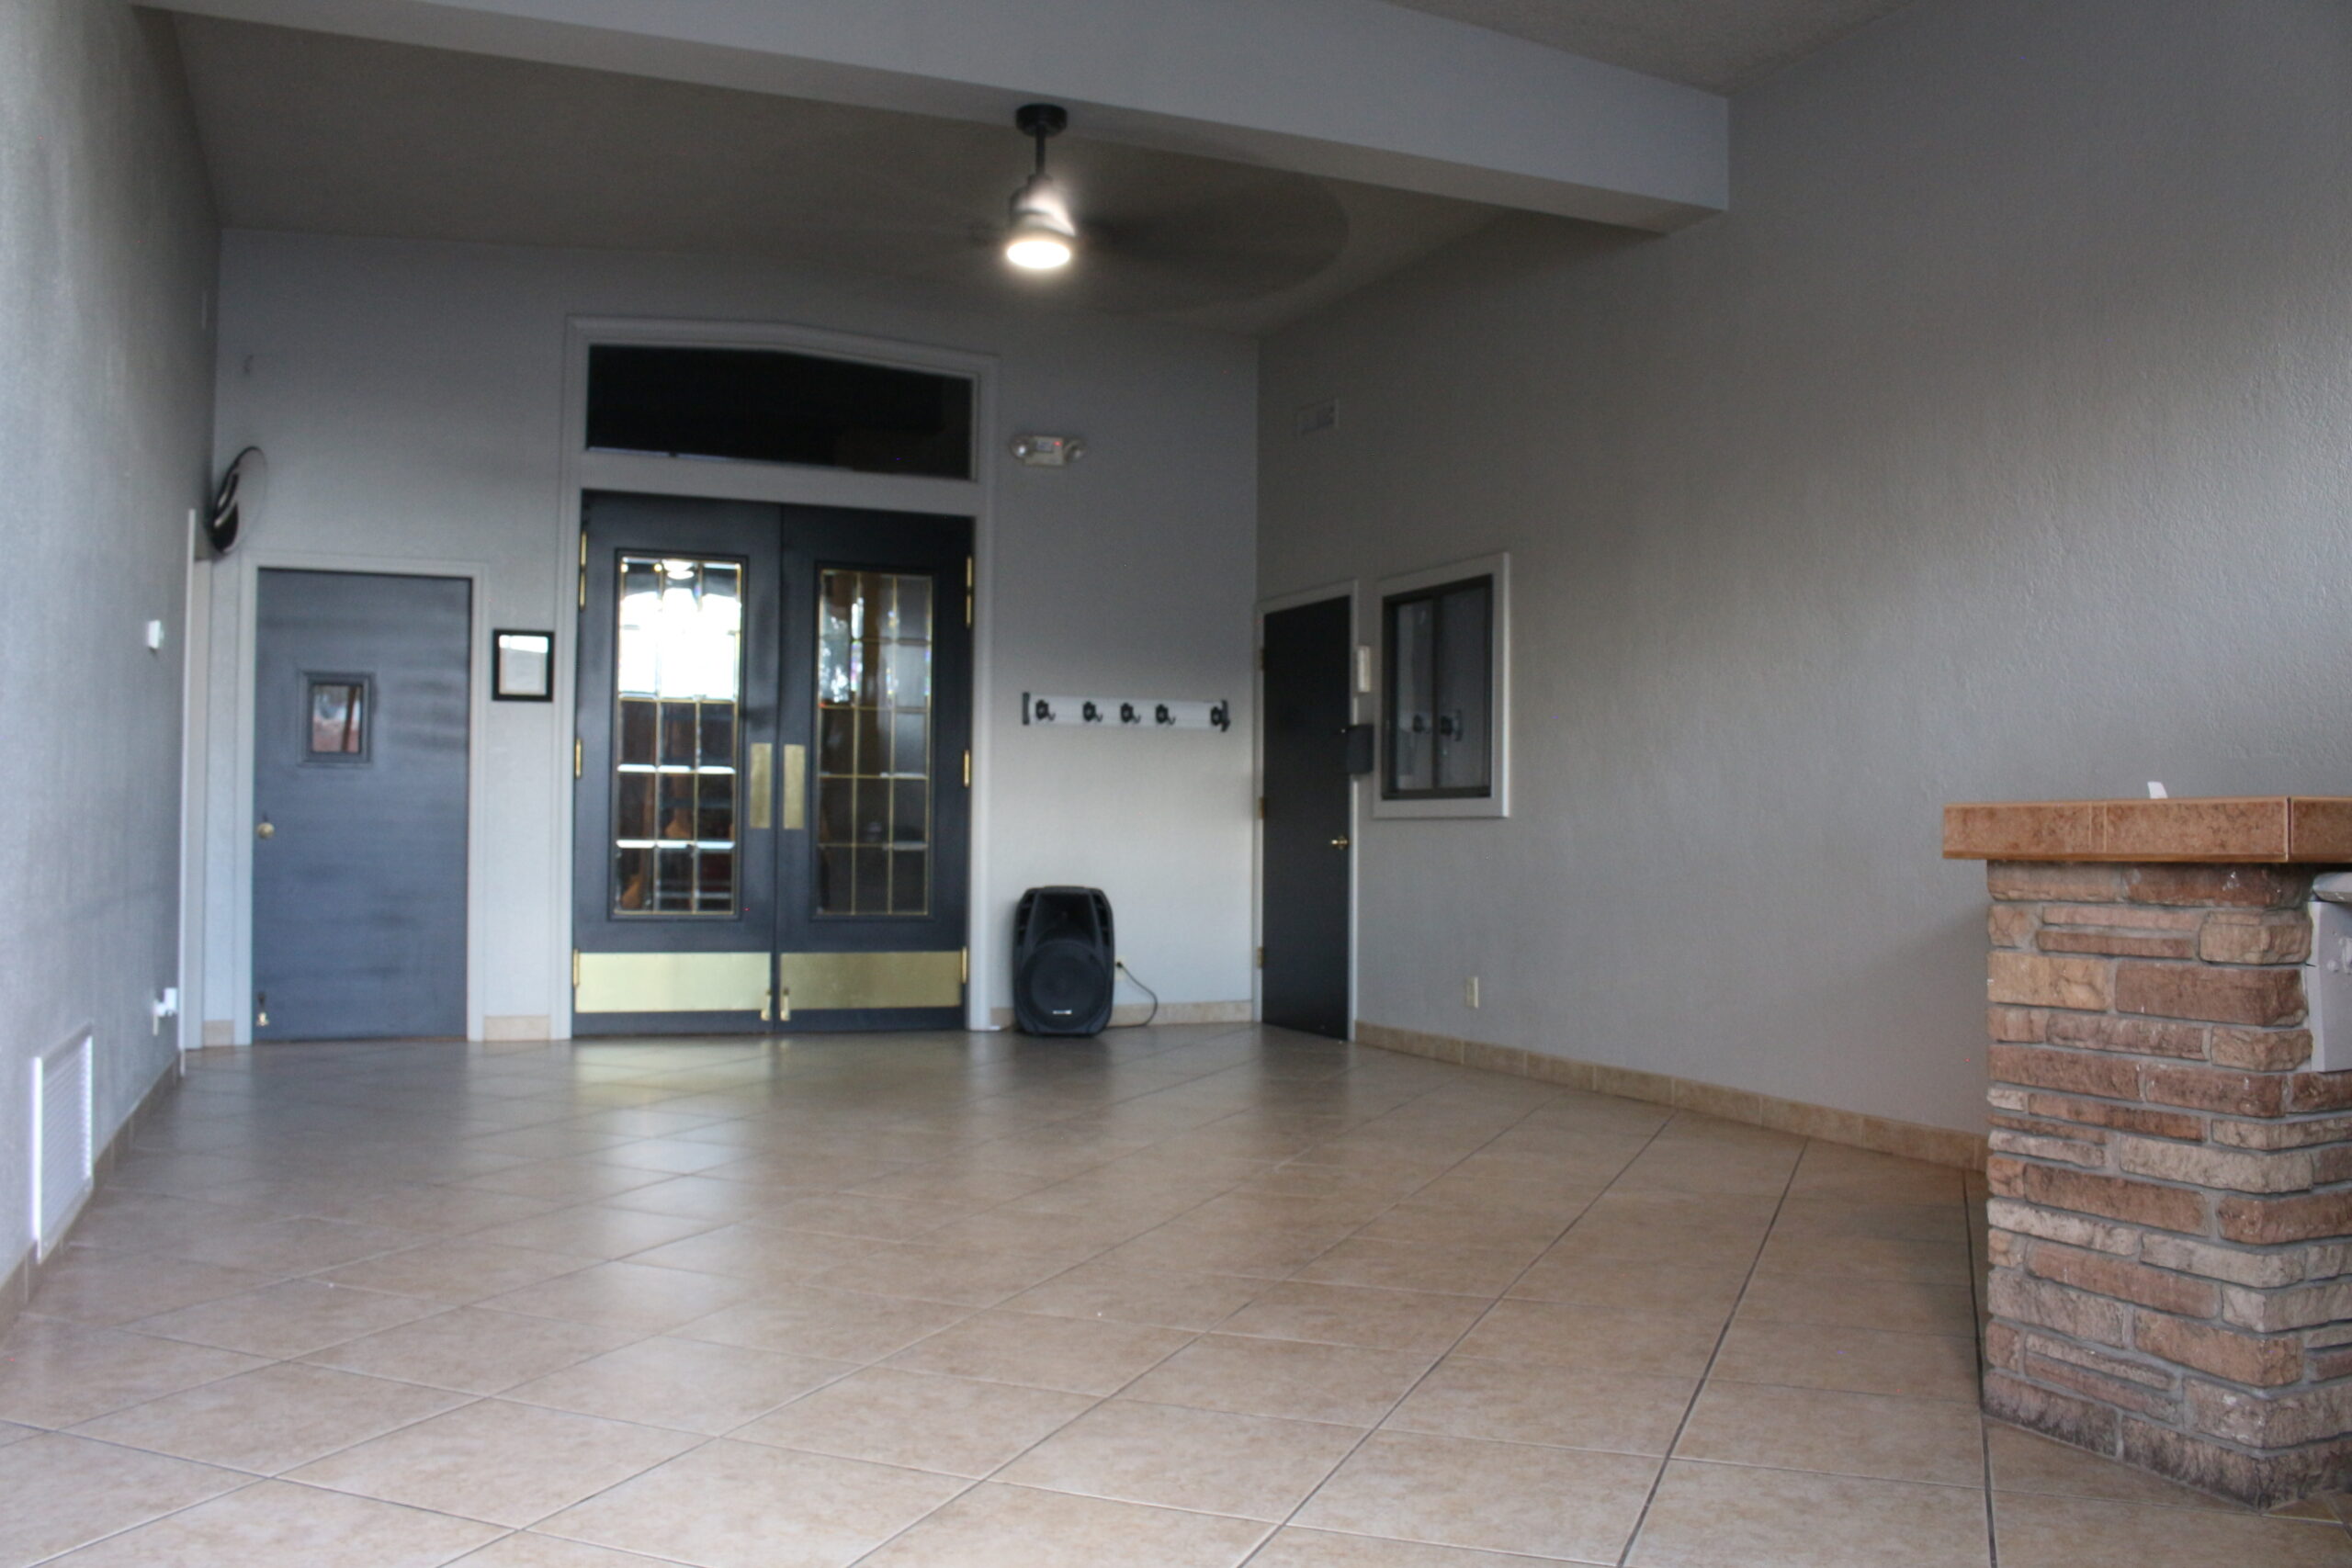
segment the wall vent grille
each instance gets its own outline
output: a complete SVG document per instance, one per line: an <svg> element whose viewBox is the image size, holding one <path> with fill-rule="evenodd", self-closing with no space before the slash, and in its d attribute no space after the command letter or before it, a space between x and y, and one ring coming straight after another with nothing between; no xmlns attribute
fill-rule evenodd
<svg viewBox="0 0 2352 1568"><path fill-rule="evenodd" d="M94 1171L92 1037L86 1032L74 1042L32 1061L35 1115L32 1144L32 1224L42 1258L57 1246L91 1190Z"/></svg>

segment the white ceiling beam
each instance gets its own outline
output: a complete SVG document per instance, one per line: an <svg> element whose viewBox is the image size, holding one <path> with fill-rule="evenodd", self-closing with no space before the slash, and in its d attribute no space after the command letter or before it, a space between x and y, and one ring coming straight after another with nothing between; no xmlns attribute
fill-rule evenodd
<svg viewBox="0 0 2352 1568"><path fill-rule="evenodd" d="M1666 231L1723 209L1727 201L1728 107L1723 97L1375 0L162 0L171 10L1006 125L1015 104L1046 98L1069 107L1076 134L1633 227Z"/></svg>

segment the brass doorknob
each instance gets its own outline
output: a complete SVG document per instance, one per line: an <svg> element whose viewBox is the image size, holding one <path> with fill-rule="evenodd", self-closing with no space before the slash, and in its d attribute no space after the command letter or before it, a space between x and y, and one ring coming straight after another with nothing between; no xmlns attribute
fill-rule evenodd
<svg viewBox="0 0 2352 1568"><path fill-rule="evenodd" d="M266 819L258 824L255 830L257 839L266 840L273 837L275 831L274 825Z"/></svg>
<svg viewBox="0 0 2352 1568"><path fill-rule="evenodd" d="M1351 841L1348 837L1343 836L1331 840L1332 847L1344 849L1349 847Z"/></svg>

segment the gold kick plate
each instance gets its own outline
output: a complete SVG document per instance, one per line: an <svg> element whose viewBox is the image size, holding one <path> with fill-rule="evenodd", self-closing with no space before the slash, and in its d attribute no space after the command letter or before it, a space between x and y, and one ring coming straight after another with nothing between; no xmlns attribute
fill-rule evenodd
<svg viewBox="0 0 2352 1568"><path fill-rule="evenodd" d="M748 771L748 808L747 826L753 830L766 830L772 826L772 808L774 745L768 742L755 742L751 745Z"/></svg>
<svg viewBox="0 0 2352 1568"><path fill-rule="evenodd" d="M584 742L581 738L575 738L574 755L574 775L576 780L582 777L584 761Z"/></svg>
<svg viewBox="0 0 2352 1568"><path fill-rule="evenodd" d="M800 831L806 829L806 803L807 746L792 742L784 746L784 776L783 829L786 831ZM765 790L763 783L754 786L762 791L762 798L765 799Z"/></svg>
<svg viewBox="0 0 2352 1568"><path fill-rule="evenodd" d="M967 749L963 754L962 780L964 788L970 789L972 782L972 761L970 750Z"/></svg>

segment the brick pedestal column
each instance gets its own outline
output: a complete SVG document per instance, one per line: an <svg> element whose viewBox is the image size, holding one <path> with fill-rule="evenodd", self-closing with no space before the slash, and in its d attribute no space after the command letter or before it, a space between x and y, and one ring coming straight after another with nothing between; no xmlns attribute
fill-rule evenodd
<svg viewBox="0 0 2352 1568"><path fill-rule="evenodd" d="M1995 1416L2209 1490L2267 1506L2352 1481L2352 1072L2313 1073L2301 967L2310 950L2310 864L2043 863L1995 860L1990 865L1990 1310L1983 1399Z"/></svg>

